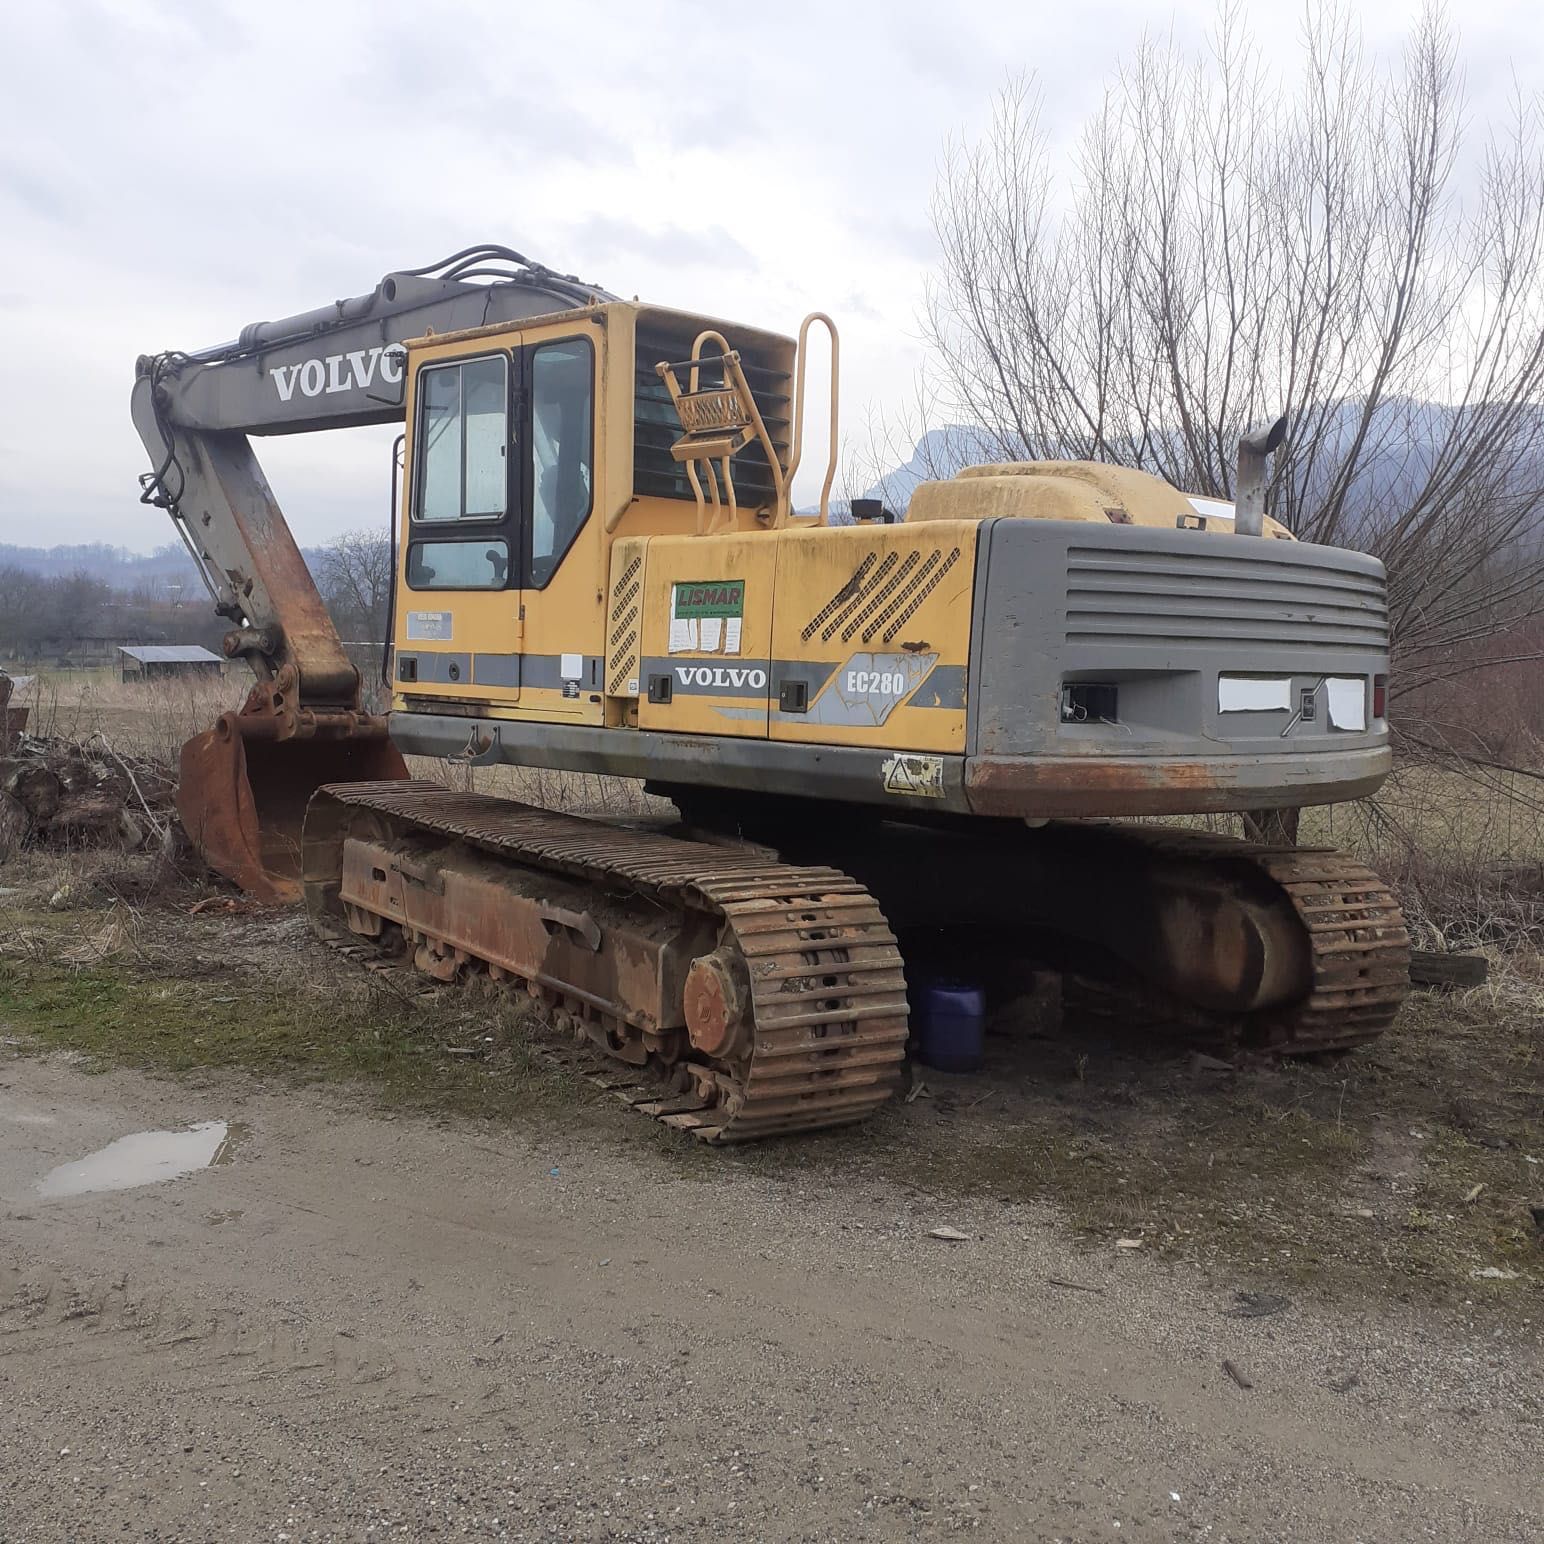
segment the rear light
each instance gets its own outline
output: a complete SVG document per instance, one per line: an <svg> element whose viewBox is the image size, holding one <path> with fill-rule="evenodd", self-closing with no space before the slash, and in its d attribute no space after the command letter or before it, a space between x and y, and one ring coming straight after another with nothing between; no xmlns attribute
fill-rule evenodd
<svg viewBox="0 0 1544 1544"><path fill-rule="evenodd" d="M1387 679L1386 674L1378 674L1373 677L1372 698L1372 717L1376 720L1386 719Z"/></svg>

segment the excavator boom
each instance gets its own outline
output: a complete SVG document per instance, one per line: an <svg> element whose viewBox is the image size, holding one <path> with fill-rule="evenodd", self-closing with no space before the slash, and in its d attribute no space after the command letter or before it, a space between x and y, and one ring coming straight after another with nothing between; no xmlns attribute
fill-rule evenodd
<svg viewBox="0 0 1544 1544"><path fill-rule="evenodd" d="M229 630L223 642L227 657L246 659L257 680L244 706L182 747L178 803L184 826L211 866L263 900L299 899L300 825L311 794L324 782L404 778L407 767L388 739L385 716L364 711L358 670L351 662L255 455L250 437L399 422L403 416L403 339L530 316L610 297L605 292L532 263L513 250L489 244L464 250L434 265L387 274L371 293L277 321L251 324L232 342L202 350L140 357L131 411L154 468L142 478L143 500L168 511Z"/></svg>

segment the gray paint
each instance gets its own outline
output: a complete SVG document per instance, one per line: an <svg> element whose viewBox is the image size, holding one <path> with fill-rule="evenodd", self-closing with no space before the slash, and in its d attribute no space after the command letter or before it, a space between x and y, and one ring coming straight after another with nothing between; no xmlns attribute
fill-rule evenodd
<svg viewBox="0 0 1544 1544"><path fill-rule="evenodd" d="M969 813L965 782L995 762L1022 763L1022 757L976 758L903 751L902 757L941 764L943 797L915 798L885 792L885 765L898 754L884 747L873 750L730 736L713 736L494 719L437 713L395 712L390 717L391 740L406 754L474 761L477 765L514 764L873 805L904 815L927 809ZM1200 807L1221 809L1322 802L1363 793L1388 771L1387 746L1279 754L1273 761L1247 754L1214 754L1203 763L1215 785L1215 796ZM1132 759L1157 771L1168 758L1144 756ZM473 759L465 754L473 743L482 748Z"/></svg>
<svg viewBox="0 0 1544 1544"><path fill-rule="evenodd" d="M522 686L530 688L561 690L566 679L561 672L561 656L556 654L526 654L519 657L522 661ZM599 691L603 662L598 656L582 655L580 661L581 673L577 680L582 689Z"/></svg>
<svg viewBox="0 0 1544 1544"><path fill-rule="evenodd" d="M936 666L911 690L912 697L892 697L872 708L861 708L840 699L841 674L857 661L872 661L874 654L866 650L849 655L839 662L784 660L767 661L749 657L729 656L693 657L689 656L645 657L640 668L640 695L646 694L649 677L670 674L677 694L735 699L770 700L772 717L782 721L820 722L851 727L880 724L904 700L907 707L960 709L965 706L966 670L964 666ZM766 682L760 686L743 681L714 685L693 680L683 681L680 672L701 667L739 671L765 670ZM810 709L804 713L782 713L777 707L779 690L784 683L804 681ZM904 669L913 658L903 653L882 656Z"/></svg>
<svg viewBox="0 0 1544 1544"><path fill-rule="evenodd" d="M966 691L966 747L974 748L978 744L980 701L978 690L981 663L986 656L985 625L988 609L988 557L993 529L1000 522L995 517L978 525L973 586L968 675Z"/></svg>
<svg viewBox="0 0 1544 1544"><path fill-rule="evenodd" d="M448 651L403 653L398 658L398 680L402 679L402 665L409 660L416 661L416 683L421 684L448 684L473 685L472 657L469 653ZM451 670L453 665L458 673L452 677Z"/></svg>
<svg viewBox="0 0 1544 1544"><path fill-rule="evenodd" d="M522 656L518 654L488 654L478 653L473 657L473 679L476 685L505 689L519 688L522 684Z"/></svg>
<svg viewBox="0 0 1544 1544"><path fill-rule="evenodd" d="M773 701L772 711L775 717L787 719L800 719L807 716L803 714L780 714L776 707L777 694L782 684L802 682L806 685L806 701L812 704L838 667L835 662L797 661L780 661L774 661L770 691Z"/></svg>
<svg viewBox="0 0 1544 1544"><path fill-rule="evenodd" d="M1262 785L1293 778L1293 763L1307 756L1384 747L1386 727L1358 733L1332 730L1325 716L1282 733L1290 714L1219 714L1216 682L1219 672L1292 676L1295 688L1330 674L1370 676L1388 671L1383 567L1375 559L1347 551L1279 540L1235 541L1188 531L999 519L981 528L970 689L970 753L990 757L1168 757L1185 762L1241 753L1260 759ZM1060 722L1060 683L1079 680L1115 683L1119 691L1118 724Z"/></svg>
<svg viewBox="0 0 1544 1544"><path fill-rule="evenodd" d="M502 689L526 687L561 690L566 679L561 673L561 655L524 654L469 654L462 652L421 650L403 652L400 658L418 660L418 683L442 683L449 680L447 661L455 661L461 669L460 682ZM599 657L584 655L581 659L581 674L577 679L581 688L598 690L602 663Z"/></svg>
<svg viewBox="0 0 1544 1544"><path fill-rule="evenodd" d="M959 710L967 706L967 667L956 665L939 665L931 672L907 703L907 707Z"/></svg>
<svg viewBox="0 0 1544 1544"><path fill-rule="evenodd" d="M460 756L473 736L493 742L479 764L506 763L879 805L898 810L919 807L966 812L962 756L942 756L944 796L940 799L915 799L884 793L884 764L895 752L882 748L867 750L727 736L720 737L522 721L497 720L442 714L394 712L389 719L392 741L406 754L440 757Z"/></svg>
<svg viewBox="0 0 1544 1544"><path fill-rule="evenodd" d="M846 659L803 717L809 723L871 728L883 725L894 710L930 677L938 656L884 653L862 651Z"/></svg>
<svg viewBox="0 0 1544 1544"><path fill-rule="evenodd" d="M669 676L673 683L673 694L680 696L704 696L716 698L766 700L772 678L765 659L724 656L698 658L645 656L640 667L640 686L645 696L652 677ZM714 672L714 680L698 679L700 672Z"/></svg>
<svg viewBox="0 0 1544 1544"><path fill-rule="evenodd" d="M172 411L177 424L190 428L259 434L297 432L400 420L404 414L402 385L382 376L379 350L420 336L562 313L616 297L597 287L570 281L535 266L509 281L487 284L399 272L386 275L372 292L274 322L249 324L236 342L201 351L176 375ZM315 392L318 370L301 375L311 361L320 361L321 386Z"/></svg>

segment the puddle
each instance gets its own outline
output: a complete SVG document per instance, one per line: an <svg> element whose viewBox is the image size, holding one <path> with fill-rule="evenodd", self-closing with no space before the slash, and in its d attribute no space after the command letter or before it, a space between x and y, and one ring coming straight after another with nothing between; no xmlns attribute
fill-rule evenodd
<svg viewBox="0 0 1544 1544"><path fill-rule="evenodd" d="M145 1131L122 1137L95 1153L53 1169L39 1184L38 1193L45 1198L58 1198L93 1192L127 1189L162 1182L214 1165L228 1163L245 1131L243 1125L217 1120L198 1123L182 1131Z"/></svg>

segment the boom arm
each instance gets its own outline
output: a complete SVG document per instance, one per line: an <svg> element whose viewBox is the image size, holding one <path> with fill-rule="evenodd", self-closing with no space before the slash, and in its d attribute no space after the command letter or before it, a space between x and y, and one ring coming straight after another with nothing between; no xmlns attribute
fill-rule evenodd
<svg viewBox="0 0 1544 1544"><path fill-rule="evenodd" d="M223 643L228 657L245 657L258 679L240 712L230 712L181 748L177 803L184 828L210 865L262 900L298 898L302 825L311 793L328 782L404 779L408 769L388 738L385 718L361 711L360 683L251 447L250 435L300 432L402 420L404 393L399 343L410 337L547 314L614 297L534 264L507 248L481 245L426 268L388 274L371 293L311 312L245 328L236 341L194 354L166 353L139 359L132 401L133 419L152 459L142 498L169 511L221 613L234 624Z"/></svg>
<svg viewBox="0 0 1544 1544"><path fill-rule="evenodd" d="M427 267L390 273L370 293L295 316L245 327L236 341L203 351L142 356L138 362L131 413L156 469L142 478L145 500L168 510L215 601L216 610L235 625L225 641L226 655L245 657L280 715L358 712L360 685L250 444L249 435L296 433L402 420L404 409L400 343L407 338L549 313L613 298L605 291L537 265L508 248L482 244Z"/></svg>

